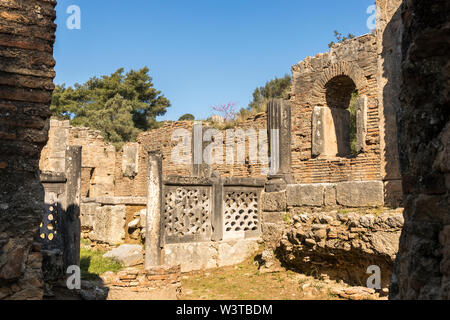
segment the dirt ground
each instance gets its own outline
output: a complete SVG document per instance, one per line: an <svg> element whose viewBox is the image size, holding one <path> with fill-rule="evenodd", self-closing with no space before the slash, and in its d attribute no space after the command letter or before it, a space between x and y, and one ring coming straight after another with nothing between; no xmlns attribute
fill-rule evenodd
<svg viewBox="0 0 450 320"><path fill-rule="evenodd" d="M326 278L318 279L310 275L302 274L277 266L269 270L259 269L259 263L253 257L240 265L182 274L182 294L178 299L183 300L344 300L348 299L355 300L371 300L388 299L381 296L373 290L361 287L351 287L341 281L337 282ZM85 272L82 273L82 290L78 292L69 290L62 285L51 288L52 296L46 296L46 300L77 300L81 299L90 300L107 298L97 294L93 288L102 286L96 282L99 278L97 273L103 273L106 269L114 267L100 259L94 259L99 252L94 252L89 254L89 264L84 266ZM381 295L387 296L387 292Z"/></svg>
<svg viewBox="0 0 450 320"><path fill-rule="evenodd" d="M256 262L252 259L239 265L199 272L194 272L182 275L183 294L180 298L186 300L341 300L345 299L364 300L387 299L380 298L378 294L369 289L360 287L351 287L346 284L327 279L315 279L314 277L279 268L276 272L260 272Z"/></svg>

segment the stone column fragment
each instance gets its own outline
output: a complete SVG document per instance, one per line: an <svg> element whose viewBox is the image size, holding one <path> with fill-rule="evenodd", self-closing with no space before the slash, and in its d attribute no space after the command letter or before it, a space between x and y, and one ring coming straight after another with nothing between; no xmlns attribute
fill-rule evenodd
<svg viewBox="0 0 450 320"><path fill-rule="evenodd" d="M192 132L192 175L195 177L209 177L211 173L211 166L205 162L203 157L205 148L207 147L210 142L203 140L204 134L208 128L202 126L202 123L198 122L193 125Z"/></svg>
<svg viewBox="0 0 450 320"><path fill-rule="evenodd" d="M359 152L363 152L365 147L366 134L367 120L367 104L368 100L367 96L362 96L358 98L357 105L356 117L357 135L357 151Z"/></svg>
<svg viewBox="0 0 450 320"><path fill-rule="evenodd" d="M148 269L152 267L161 265L161 205L162 183L162 158L160 153L150 152L148 158L148 178L147 211L146 231L145 250L145 268Z"/></svg>
<svg viewBox="0 0 450 320"><path fill-rule="evenodd" d="M64 253L64 261L65 271L70 266L75 265L80 266L80 242L81 232L80 211L81 189L81 163L82 147L78 146L69 146L66 151L66 175L67 179L65 193L63 200L63 204L65 213L62 221L63 225Z"/></svg>
<svg viewBox="0 0 450 320"><path fill-rule="evenodd" d="M269 171L269 178L272 182L268 184L268 186L272 185L274 188L266 186L266 190L269 189L273 190L282 188L281 185L294 182L291 171L291 110L290 103L281 99L274 99L268 103L267 111L268 115L267 125L269 140L269 162L270 166Z"/></svg>

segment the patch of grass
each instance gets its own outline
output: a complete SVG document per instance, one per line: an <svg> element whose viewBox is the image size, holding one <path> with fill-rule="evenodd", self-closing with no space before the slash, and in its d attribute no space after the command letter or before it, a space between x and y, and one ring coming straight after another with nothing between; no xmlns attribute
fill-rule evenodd
<svg viewBox="0 0 450 320"><path fill-rule="evenodd" d="M86 246L90 246L91 242L89 239L82 238L81 240L81 244Z"/></svg>
<svg viewBox="0 0 450 320"><path fill-rule="evenodd" d="M355 210L340 208L339 210L338 208L338 213L341 214L347 214Z"/></svg>
<svg viewBox="0 0 450 320"><path fill-rule="evenodd" d="M289 213L288 213L284 215L283 220L286 224L291 224L291 217Z"/></svg>
<svg viewBox="0 0 450 320"><path fill-rule="evenodd" d="M300 287L304 284L308 282L308 279L307 278L303 278L298 280L298 284Z"/></svg>
<svg viewBox="0 0 450 320"><path fill-rule="evenodd" d="M183 275L182 280L183 294L182 299L191 300L216 299L219 300L298 300L303 299L303 293L298 286L308 281L308 280L299 279L299 274L292 271L282 271L274 273L260 273L257 265L254 264L254 259L250 259L236 266L224 267L207 271L207 276L201 271L188 273ZM328 299L328 295L325 291L319 298L324 299Z"/></svg>
<svg viewBox="0 0 450 320"><path fill-rule="evenodd" d="M376 216L377 216L381 214L386 211L387 211L386 208L382 207L379 207L371 209L368 213L372 214Z"/></svg>
<svg viewBox="0 0 450 320"><path fill-rule="evenodd" d="M80 259L81 275L83 280L96 280L102 274L108 271L117 272L124 268L122 264L112 259L102 257L105 252L98 250L92 250L84 248L81 248L80 253Z"/></svg>

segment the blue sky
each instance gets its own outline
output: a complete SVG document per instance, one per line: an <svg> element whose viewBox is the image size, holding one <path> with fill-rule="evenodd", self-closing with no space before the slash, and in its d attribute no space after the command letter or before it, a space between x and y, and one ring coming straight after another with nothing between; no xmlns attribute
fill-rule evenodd
<svg viewBox="0 0 450 320"><path fill-rule="evenodd" d="M314 1L298 0L59 0L57 8L57 29L54 53L56 61L56 83L70 85L84 82L93 76L110 74L123 66L127 70L148 66L156 88L169 98L172 105L160 120L176 120L185 113L192 113L199 119L208 117L212 113L211 106L237 101L239 107L246 107L251 100L254 89L269 80L290 73L290 67L308 56L327 51L329 42L334 40L333 31L361 35L369 32L366 22L370 15L366 11L369 6L374 4L374 0L318 0ZM71 15L65 12L70 5L78 5L81 10L81 30L69 30L66 26L66 20Z"/></svg>

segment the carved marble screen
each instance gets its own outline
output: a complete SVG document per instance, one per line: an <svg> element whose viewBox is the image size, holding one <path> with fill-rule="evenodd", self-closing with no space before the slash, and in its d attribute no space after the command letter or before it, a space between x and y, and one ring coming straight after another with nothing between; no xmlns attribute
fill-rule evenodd
<svg viewBox="0 0 450 320"><path fill-rule="evenodd" d="M247 238L259 236L261 232L260 217L260 212L259 201L261 190L260 188L242 187L224 187L223 220L223 239Z"/></svg>
<svg viewBox="0 0 450 320"><path fill-rule="evenodd" d="M207 186L164 186L163 191L163 207L162 224L164 243L178 243L204 241L210 241L212 230L212 195L211 197L212 188Z"/></svg>

